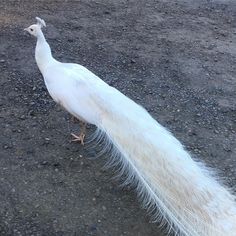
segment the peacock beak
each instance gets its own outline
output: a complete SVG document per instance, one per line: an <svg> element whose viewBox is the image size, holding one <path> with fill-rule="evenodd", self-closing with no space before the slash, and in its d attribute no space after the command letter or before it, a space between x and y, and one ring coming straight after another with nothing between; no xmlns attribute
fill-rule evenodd
<svg viewBox="0 0 236 236"><path fill-rule="evenodd" d="M24 34L28 34L26 35L31 34L30 31L29 26L28 28L23 28L25 29L22 31L26 32L24 31L28 32Z"/></svg>

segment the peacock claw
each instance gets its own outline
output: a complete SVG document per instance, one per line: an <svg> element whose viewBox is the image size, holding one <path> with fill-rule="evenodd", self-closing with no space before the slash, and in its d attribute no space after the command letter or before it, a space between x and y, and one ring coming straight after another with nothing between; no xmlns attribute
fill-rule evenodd
<svg viewBox="0 0 236 236"><path fill-rule="evenodd" d="M84 144L85 133L80 133L79 136L74 134L75 133L71 133L71 135L72 135L74 139L70 140L73 142L80 142L83 146Z"/></svg>

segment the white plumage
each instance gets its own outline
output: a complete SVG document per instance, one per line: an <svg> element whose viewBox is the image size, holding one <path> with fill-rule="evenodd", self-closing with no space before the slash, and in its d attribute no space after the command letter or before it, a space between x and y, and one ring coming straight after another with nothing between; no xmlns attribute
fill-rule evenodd
<svg viewBox="0 0 236 236"><path fill-rule="evenodd" d="M178 235L201 236L218 236L225 235L236 236L236 209L235 198L226 188L213 178L208 170L200 163L195 162L177 139L149 115L147 111L114 88L108 85L91 72L81 65L69 63L61 63L52 57L50 48L40 28L46 25L42 19L36 17L37 23L25 29L31 34L37 37L35 56L37 64L43 76L48 90L53 99L74 116L81 120L95 125L103 133L119 155L114 157L114 160L120 162L120 170L126 173L128 182L135 184L138 193L147 208L152 210L156 219L164 218L162 222L167 223ZM120 107L122 104L122 112Z"/></svg>

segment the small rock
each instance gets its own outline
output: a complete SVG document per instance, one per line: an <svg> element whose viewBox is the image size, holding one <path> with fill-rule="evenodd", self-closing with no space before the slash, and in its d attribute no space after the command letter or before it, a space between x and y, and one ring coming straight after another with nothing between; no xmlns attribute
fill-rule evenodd
<svg viewBox="0 0 236 236"><path fill-rule="evenodd" d="M47 165L48 163L48 161L44 161L40 164L43 165Z"/></svg>
<svg viewBox="0 0 236 236"><path fill-rule="evenodd" d="M135 59L131 59L131 63L133 64L137 62L136 61Z"/></svg>
<svg viewBox="0 0 236 236"><path fill-rule="evenodd" d="M21 115L20 118L21 120L25 120L26 116L25 118L25 115Z"/></svg>

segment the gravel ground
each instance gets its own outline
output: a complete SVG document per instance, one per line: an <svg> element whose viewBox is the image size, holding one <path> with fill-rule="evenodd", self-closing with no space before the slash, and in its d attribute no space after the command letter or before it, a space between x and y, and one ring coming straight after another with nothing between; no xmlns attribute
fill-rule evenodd
<svg viewBox="0 0 236 236"><path fill-rule="evenodd" d="M0 87L0 123L2 132L0 138L0 235L40 235L57 235L148 236L161 235L157 224L151 223L150 218L141 207L132 188L120 188L118 182L112 179L113 171L101 169L109 155L94 160L88 157L96 157L96 150L70 142L70 132L78 129L78 124L71 123L69 115L54 103L48 94L34 60L35 39L24 33L22 29L35 22L34 16L40 16L48 24L45 34L56 58L65 62L74 62L82 64L106 81L143 106L162 124L172 131L195 157L204 161L209 166L217 169L229 187L236 191L236 64L236 1L218 0L162 0L136 1L132 0L60 1L14 1L2 0L0 4L0 68L1 72Z"/></svg>

